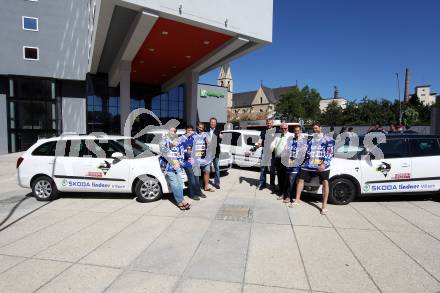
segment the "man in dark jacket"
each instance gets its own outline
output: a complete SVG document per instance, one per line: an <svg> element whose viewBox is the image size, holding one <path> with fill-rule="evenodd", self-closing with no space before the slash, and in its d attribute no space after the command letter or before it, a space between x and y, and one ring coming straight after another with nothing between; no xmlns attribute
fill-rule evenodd
<svg viewBox="0 0 440 293"><path fill-rule="evenodd" d="M215 117L211 117L209 123L210 123L210 127L208 132L209 136L209 141L215 143L215 153L213 161L214 170L215 170L214 182L213 186L218 189L220 189L220 175L219 162L220 152L221 154L220 146L222 135L220 129L217 128L217 120Z"/></svg>

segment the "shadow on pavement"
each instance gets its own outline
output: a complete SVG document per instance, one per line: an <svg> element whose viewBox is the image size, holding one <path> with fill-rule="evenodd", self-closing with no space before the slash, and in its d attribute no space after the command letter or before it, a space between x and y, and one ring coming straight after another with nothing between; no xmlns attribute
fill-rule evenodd
<svg viewBox="0 0 440 293"><path fill-rule="evenodd" d="M243 181L248 183L251 186L258 186L259 182L259 180L254 178L250 178L241 176L240 175L239 180L240 185Z"/></svg>

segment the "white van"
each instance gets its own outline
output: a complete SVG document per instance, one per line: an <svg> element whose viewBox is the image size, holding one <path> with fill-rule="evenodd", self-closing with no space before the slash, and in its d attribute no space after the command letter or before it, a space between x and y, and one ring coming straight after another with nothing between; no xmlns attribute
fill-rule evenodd
<svg viewBox="0 0 440 293"><path fill-rule="evenodd" d="M223 137L221 147L226 151L230 152L233 158L233 164L243 167L260 167L261 159L262 148L258 148L256 151L252 151L253 148L258 141L260 136L260 131L254 130L228 130L222 132Z"/></svg>

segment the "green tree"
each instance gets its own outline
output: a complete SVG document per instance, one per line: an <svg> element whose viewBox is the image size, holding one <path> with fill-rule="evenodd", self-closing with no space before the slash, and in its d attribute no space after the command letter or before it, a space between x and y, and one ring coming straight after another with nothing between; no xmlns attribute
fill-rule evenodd
<svg viewBox="0 0 440 293"><path fill-rule="evenodd" d="M291 122L298 121L300 117L306 121L312 121L316 120L320 118L320 114L319 103L321 99L319 92L315 89L310 89L307 85L302 89L297 88L299 87L294 87L291 91L281 96L281 98L276 105L275 109L276 113L275 117L279 119L283 119Z"/></svg>
<svg viewBox="0 0 440 293"><path fill-rule="evenodd" d="M407 106L404 112L403 113L403 121L405 125L410 126L411 126L417 123L419 118L419 114L417 110L412 106Z"/></svg>
<svg viewBox="0 0 440 293"><path fill-rule="evenodd" d="M319 120L321 124L326 125L343 125L344 123L344 111L341 106L340 106L334 101L333 100L321 114L321 116Z"/></svg>

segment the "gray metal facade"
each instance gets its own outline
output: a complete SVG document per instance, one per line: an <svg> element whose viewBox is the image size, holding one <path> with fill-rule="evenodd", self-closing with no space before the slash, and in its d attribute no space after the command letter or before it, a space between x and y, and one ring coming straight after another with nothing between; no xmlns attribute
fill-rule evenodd
<svg viewBox="0 0 440 293"><path fill-rule="evenodd" d="M0 75L20 75L57 78L61 79L84 80L88 69L88 63L93 17L93 0L41 0L37 1L19 0L2 0L0 12L0 38L1 42L0 51ZM23 30L22 21L22 16L38 18L39 31L29 31ZM23 46L39 47L39 61L27 60L23 59Z"/></svg>

